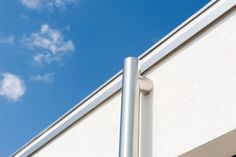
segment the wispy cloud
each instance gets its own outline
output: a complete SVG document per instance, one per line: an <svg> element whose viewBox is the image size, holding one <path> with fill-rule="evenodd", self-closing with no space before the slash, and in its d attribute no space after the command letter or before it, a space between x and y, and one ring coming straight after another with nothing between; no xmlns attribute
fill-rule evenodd
<svg viewBox="0 0 236 157"><path fill-rule="evenodd" d="M47 73L45 74L44 74L40 75L42 74L35 75L30 78L30 80L38 82L52 83L54 80L54 74L52 73Z"/></svg>
<svg viewBox="0 0 236 157"><path fill-rule="evenodd" d="M0 82L0 96L4 97L11 101L15 102L19 100L25 93L26 88L24 84L24 81L18 76L14 74L10 73L3 73Z"/></svg>
<svg viewBox="0 0 236 157"><path fill-rule="evenodd" d="M29 16L25 14L20 14L20 18L25 19L23 20L28 20L29 18Z"/></svg>
<svg viewBox="0 0 236 157"><path fill-rule="evenodd" d="M22 5L30 9L35 10L45 9L45 8L51 11L52 11L58 8L60 9L64 9L69 5L74 4L78 2L78 0L20 0Z"/></svg>
<svg viewBox="0 0 236 157"><path fill-rule="evenodd" d="M28 8L31 9L37 9L41 8L41 2L42 4L41 0L21 0L22 5L23 5Z"/></svg>
<svg viewBox="0 0 236 157"><path fill-rule="evenodd" d="M33 57L34 61L37 63L52 63L50 62L55 61L59 62L63 56L67 55L74 51L75 51L75 47L72 41L70 40L65 40L63 35L59 30L51 28L48 24L43 24L40 29L40 31L33 33L28 37L24 37L22 41L26 46L27 47L41 53L39 53Z"/></svg>
<svg viewBox="0 0 236 157"><path fill-rule="evenodd" d="M15 38L12 34L11 36L5 37L0 37L0 44L14 44L15 42Z"/></svg>

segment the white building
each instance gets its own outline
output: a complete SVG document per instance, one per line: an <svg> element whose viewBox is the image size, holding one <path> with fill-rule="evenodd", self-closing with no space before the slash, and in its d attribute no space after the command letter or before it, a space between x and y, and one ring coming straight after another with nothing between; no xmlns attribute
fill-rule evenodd
<svg viewBox="0 0 236 157"><path fill-rule="evenodd" d="M219 0L212 1L148 50L144 54L139 57L140 73L145 76L153 82L153 90L147 95L140 94L140 124L138 137L139 141L139 145L138 149L139 155L132 155L132 157L228 157L236 155L236 37L236 0ZM119 157L120 121L121 116L124 116L121 111L122 77L122 72L120 72L109 80L93 93L87 97L45 130L15 153L12 157L23 157L27 156L38 157Z"/></svg>

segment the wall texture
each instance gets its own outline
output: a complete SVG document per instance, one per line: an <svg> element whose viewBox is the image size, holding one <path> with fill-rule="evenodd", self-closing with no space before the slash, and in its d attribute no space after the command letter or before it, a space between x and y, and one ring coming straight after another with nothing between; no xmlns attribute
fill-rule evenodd
<svg viewBox="0 0 236 157"><path fill-rule="evenodd" d="M108 100L104 102L97 108L86 116L77 122L68 129L66 130L56 138L49 143L31 156L38 157L98 157L108 157L117 156L119 139L119 129L120 107L120 94L118 93Z"/></svg>
<svg viewBox="0 0 236 157"><path fill-rule="evenodd" d="M154 81L154 90L152 99L152 116L153 128L152 133L153 139L152 144L153 148L152 153L153 157L171 157L178 156L223 134L236 128L236 52L236 8L226 15L181 47L160 63L153 67L146 75Z"/></svg>

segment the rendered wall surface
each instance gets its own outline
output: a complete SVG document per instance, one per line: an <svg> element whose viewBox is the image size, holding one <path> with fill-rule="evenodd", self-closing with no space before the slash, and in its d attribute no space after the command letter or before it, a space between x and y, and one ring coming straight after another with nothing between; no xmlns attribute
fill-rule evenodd
<svg viewBox="0 0 236 157"><path fill-rule="evenodd" d="M236 155L236 148L235 150L236 142L236 130L233 130L209 142L194 149L178 157L232 157Z"/></svg>
<svg viewBox="0 0 236 157"><path fill-rule="evenodd" d="M236 8L208 28L176 51L162 62L153 67L146 75L154 81L154 89L152 98L153 118L152 134L153 138L153 157L174 157L182 154L236 128Z"/></svg>
<svg viewBox="0 0 236 157"><path fill-rule="evenodd" d="M121 94L117 93L110 99L106 101L102 104L99 107L77 122L71 127L57 137L44 147L31 156L36 157L108 157L117 156L119 139L119 129L120 107L120 95Z"/></svg>
<svg viewBox="0 0 236 157"><path fill-rule="evenodd" d="M151 94L146 97L141 96L141 153L141 157L172 157L179 156L195 148L232 130L236 129L236 44L236 10L235 8L229 12L196 36L173 52L173 53L149 69L145 74L148 77L154 82L154 88ZM120 93L117 93L104 102L97 108L76 123L31 156L38 157L54 156L61 157L118 157L120 108ZM157 49L151 53L158 53Z"/></svg>

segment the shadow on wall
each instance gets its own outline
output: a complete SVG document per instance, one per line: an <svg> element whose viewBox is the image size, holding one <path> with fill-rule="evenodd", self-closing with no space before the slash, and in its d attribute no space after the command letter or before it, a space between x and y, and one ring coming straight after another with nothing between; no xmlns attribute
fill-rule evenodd
<svg viewBox="0 0 236 157"><path fill-rule="evenodd" d="M152 92L145 96L141 94L140 107L141 111L140 120L140 151L141 157L153 157L153 144L152 146L153 140L152 142L153 136L153 98L153 91L150 91Z"/></svg>
<svg viewBox="0 0 236 157"><path fill-rule="evenodd" d="M196 148L179 156L180 157L236 157L236 130L233 130L211 141Z"/></svg>

